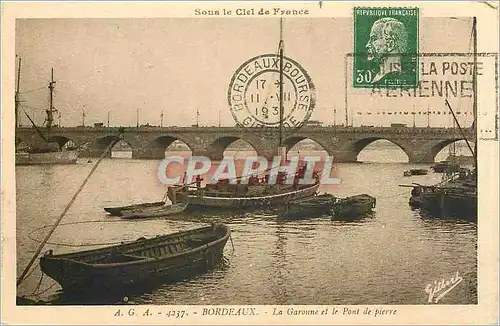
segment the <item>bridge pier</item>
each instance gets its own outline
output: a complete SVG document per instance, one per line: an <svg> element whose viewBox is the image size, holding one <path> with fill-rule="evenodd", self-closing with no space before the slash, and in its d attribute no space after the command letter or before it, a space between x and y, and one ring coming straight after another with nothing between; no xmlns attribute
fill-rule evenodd
<svg viewBox="0 0 500 326"><path fill-rule="evenodd" d="M327 154L333 157L333 162L340 163L353 163L357 162L357 153L347 150L329 150Z"/></svg>
<svg viewBox="0 0 500 326"><path fill-rule="evenodd" d="M165 157L165 148L161 147L142 147L140 148L133 148L132 153L132 158L135 159L164 159Z"/></svg>
<svg viewBox="0 0 500 326"><path fill-rule="evenodd" d="M213 161L221 161L223 157L223 150L217 149L205 148L199 147L201 148L196 148L192 149L192 156L201 156L206 157Z"/></svg>
<svg viewBox="0 0 500 326"><path fill-rule="evenodd" d="M89 148L91 149L86 149L79 152L78 156L81 157L95 158L99 158L104 152L106 148L101 148L103 149L97 148ZM111 156L111 151L109 151L105 157L108 158L112 157Z"/></svg>
<svg viewBox="0 0 500 326"><path fill-rule="evenodd" d="M409 156L409 163L434 163L435 155L436 154L431 152L425 151L414 151L411 155L407 155Z"/></svg>

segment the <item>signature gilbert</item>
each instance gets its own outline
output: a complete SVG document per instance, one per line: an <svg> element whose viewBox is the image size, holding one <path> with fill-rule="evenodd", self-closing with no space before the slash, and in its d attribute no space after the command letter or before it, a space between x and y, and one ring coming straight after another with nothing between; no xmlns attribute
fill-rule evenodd
<svg viewBox="0 0 500 326"><path fill-rule="evenodd" d="M432 284L428 284L425 288L425 292L428 293L428 302L431 303L433 302L436 303L455 287L464 279L460 276L458 270L455 275L446 281L444 278L440 281L436 281Z"/></svg>

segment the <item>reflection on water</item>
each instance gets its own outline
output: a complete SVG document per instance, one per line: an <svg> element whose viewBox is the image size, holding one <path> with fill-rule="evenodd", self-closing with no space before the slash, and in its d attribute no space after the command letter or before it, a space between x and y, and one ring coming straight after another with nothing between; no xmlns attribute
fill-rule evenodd
<svg viewBox="0 0 500 326"><path fill-rule="evenodd" d="M434 174L404 178L401 173L412 165L401 163L387 163L339 164L337 168L342 180L341 185L322 185L319 190L339 196L367 193L377 198L377 206L374 214L358 221L333 221L326 217L296 221L279 221L273 212L187 212L169 219L154 219L130 221L106 216L101 208L161 199L167 188L157 180L158 161L145 161L126 159L105 159L76 201L44 250L52 249L58 253L94 248L105 243L135 240L142 236L149 237L200 226L208 222L217 221L226 223L231 227L233 247L229 241L225 249L226 265L198 276L171 284L165 284L141 294L130 294L128 303L154 304L427 304L426 285L452 276L458 271L465 280L439 301L444 304L466 304L476 302L476 267L477 226L473 223L429 218L417 210L408 208L409 188L398 188L398 184L415 182L431 184L440 180L440 175ZM88 173L93 165L83 160L79 164L64 166L29 166L17 168L17 272L21 273L48 229L39 229L54 222ZM122 303L121 298L95 300L86 302L81 298L75 301L60 294L58 284L37 297L57 304L90 303ZM20 295L28 295L37 287L41 274L38 267L18 289ZM54 283L47 277L43 277L39 291L49 288ZM94 247L75 247L82 244L94 244Z"/></svg>

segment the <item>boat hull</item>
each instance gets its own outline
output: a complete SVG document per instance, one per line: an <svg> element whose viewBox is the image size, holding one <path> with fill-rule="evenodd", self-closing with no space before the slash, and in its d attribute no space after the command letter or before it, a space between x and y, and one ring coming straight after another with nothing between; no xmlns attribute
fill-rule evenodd
<svg viewBox="0 0 500 326"><path fill-rule="evenodd" d="M375 198L365 194L359 195L345 198L338 201L333 207L334 217L337 218L348 218L359 217L368 214L372 212L376 205L376 200Z"/></svg>
<svg viewBox="0 0 500 326"><path fill-rule="evenodd" d="M441 217L458 217L473 220L477 219L477 196L473 195L458 194L442 192L439 191L434 193L427 193L423 194L417 199L410 199L413 206L422 208L434 216Z"/></svg>
<svg viewBox="0 0 500 326"><path fill-rule="evenodd" d="M180 213L186 209L187 205L185 204L174 204L164 207L160 206L147 208L138 210L127 210L121 211L122 215L121 215L123 219L136 219L158 217L163 217L172 215Z"/></svg>
<svg viewBox="0 0 500 326"><path fill-rule="evenodd" d="M40 165L63 164L76 164L78 157L78 151L56 151L58 152L36 153L16 153L15 158L15 165Z"/></svg>
<svg viewBox="0 0 500 326"><path fill-rule="evenodd" d="M319 182L309 187L296 190L293 190L271 195L244 197L220 197L196 195L190 194L181 199L190 206L195 206L199 208L205 207L209 207L229 209L235 209L256 208L278 206L290 202L290 201L312 196L316 193L319 187Z"/></svg>
<svg viewBox="0 0 500 326"><path fill-rule="evenodd" d="M314 217L318 217L326 215L331 216L332 212L331 205L323 205L317 207L311 208L306 211L302 210L298 208L291 208L287 210L284 214L279 217L287 220L293 220L304 219Z"/></svg>
<svg viewBox="0 0 500 326"><path fill-rule="evenodd" d="M120 216L122 215L122 211L139 209L146 208L163 206L165 204L164 200L159 202L155 202L138 204L125 206L117 207L105 207L104 210L113 216Z"/></svg>
<svg viewBox="0 0 500 326"><path fill-rule="evenodd" d="M334 206L334 217L346 217L348 218L353 217L357 217L371 213L373 211L373 207L368 205L361 205L359 206Z"/></svg>
<svg viewBox="0 0 500 326"><path fill-rule="evenodd" d="M293 201L285 205L284 212L280 214L280 218L288 220L294 220L307 218L318 217L324 215L332 215L332 211L336 198L331 195L320 195L306 198L301 200Z"/></svg>
<svg viewBox="0 0 500 326"><path fill-rule="evenodd" d="M453 163L437 163L431 167L435 173L439 173L454 172L459 170L460 166L459 164Z"/></svg>
<svg viewBox="0 0 500 326"><path fill-rule="evenodd" d="M409 200L409 205L415 208L420 208L429 213L431 216L440 218L453 217L463 218L469 220L477 220L477 185L473 179L469 180L467 174L459 175L458 179L453 179L441 185L431 186L416 186L412 189L411 196Z"/></svg>
<svg viewBox="0 0 500 326"><path fill-rule="evenodd" d="M222 225L217 226L197 229L170 235L168 243L164 246L152 246L151 243L160 241L164 237L138 240L134 243L78 253L52 256L48 255L41 257L40 264L42 271L60 284L65 293L105 294L126 292L136 290L141 286L140 290L160 284L185 278L190 275L200 273L214 267L222 261L224 248L230 235L229 227ZM175 246L179 246L184 241L195 238L199 234L209 233L211 228L217 236L216 240L191 248L170 254L167 252L176 250ZM130 255L122 255L119 262L115 257L112 263L106 263L105 259L110 255L112 248L118 249L127 247L136 250L149 250L149 257L137 257Z"/></svg>
<svg viewBox="0 0 500 326"><path fill-rule="evenodd" d="M428 170L424 169L411 169L410 171L411 175L426 175L428 174Z"/></svg>

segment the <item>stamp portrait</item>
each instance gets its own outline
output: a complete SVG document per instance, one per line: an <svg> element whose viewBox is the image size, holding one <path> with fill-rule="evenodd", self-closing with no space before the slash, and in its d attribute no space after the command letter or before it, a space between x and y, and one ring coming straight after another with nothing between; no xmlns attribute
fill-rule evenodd
<svg viewBox="0 0 500 326"><path fill-rule="evenodd" d="M375 85L394 86L416 86L418 79L418 72L419 12L418 8L356 7L354 11L354 87L371 87Z"/></svg>

